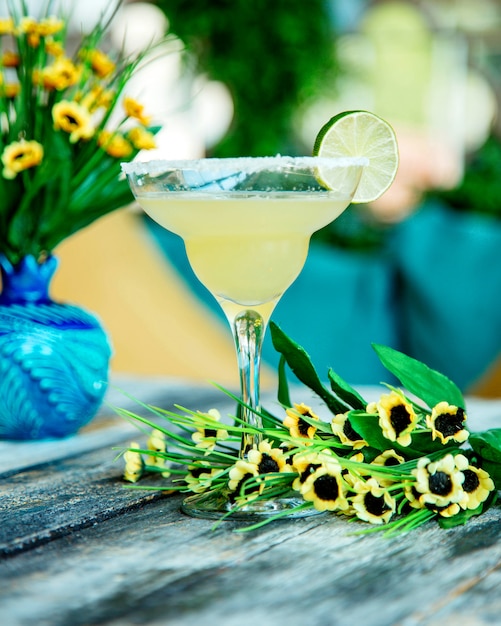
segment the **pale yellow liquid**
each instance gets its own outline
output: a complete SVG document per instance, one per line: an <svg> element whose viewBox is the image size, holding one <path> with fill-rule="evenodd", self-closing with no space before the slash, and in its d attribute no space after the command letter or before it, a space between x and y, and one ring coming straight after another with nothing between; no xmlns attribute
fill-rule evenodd
<svg viewBox="0 0 501 626"><path fill-rule="evenodd" d="M287 193L250 196L226 195L218 197L191 193L178 193L169 195L152 193L139 196L138 201L146 212L159 224L183 238L190 263L198 278L218 300L228 316L232 317L245 308L254 309L267 319L278 300L299 274L305 262L312 233L333 221L348 205L350 198L335 199L324 194L292 193Z"/></svg>

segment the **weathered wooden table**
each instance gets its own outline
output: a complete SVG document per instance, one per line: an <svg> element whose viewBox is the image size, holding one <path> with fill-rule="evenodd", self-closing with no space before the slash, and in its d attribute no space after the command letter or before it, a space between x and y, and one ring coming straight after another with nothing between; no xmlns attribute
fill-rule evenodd
<svg viewBox="0 0 501 626"><path fill-rule="evenodd" d="M0 625L5 626L155 625L262 626L279 624L313 626L341 626L436 625L477 626L501 623L501 509L499 505L462 527L443 531L433 522L410 534L389 540L379 534L353 535L356 526L334 515L321 515L303 519L276 522L251 533L235 533L238 523L226 522L213 532L212 522L188 517L179 512L181 496L125 489L122 481L123 461L116 461L114 447L126 445L139 434L135 427L106 409L83 431L73 438L56 442L18 443L0 442ZM203 410L215 406L224 410L226 401L220 392L171 381L121 381L121 386L136 398L169 408L175 403ZM468 413L474 430L501 424L501 402L471 401ZM128 399L112 390L109 401L121 407L132 405Z"/></svg>

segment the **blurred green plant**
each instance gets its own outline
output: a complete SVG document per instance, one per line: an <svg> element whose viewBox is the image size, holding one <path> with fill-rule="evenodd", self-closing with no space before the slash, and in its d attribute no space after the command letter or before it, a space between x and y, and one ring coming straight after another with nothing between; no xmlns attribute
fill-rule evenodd
<svg viewBox="0 0 501 626"><path fill-rule="evenodd" d="M298 107L322 88L334 89L337 72L335 56L335 33L326 0L253 0L156 0L156 4L162 9L168 18L171 31L182 39L195 60L197 71L205 73L212 79L224 82L231 91L235 112L232 126L220 143L213 148L211 156L259 156L279 153L296 154L305 152L293 127L293 116Z"/></svg>

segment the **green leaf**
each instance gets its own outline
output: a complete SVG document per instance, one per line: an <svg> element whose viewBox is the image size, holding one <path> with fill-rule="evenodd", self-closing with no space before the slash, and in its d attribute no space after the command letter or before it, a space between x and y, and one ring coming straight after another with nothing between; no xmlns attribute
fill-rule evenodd
<svg viewBox="0 0 501 626"><path fill-rule="evenodd" d="M322 384L314 367L309 356L304 349L287 336L274 322L270 322L270 329L273 346L284 358L291 370L300 381L315 392L326 404L331 411L336 414L346 412L349 408L334 396L327 387Z"/></svg>
<svg viewBox="0 0 501 626"><path fill-rule="evenodd" d="M478 433L472 433L468 440L475 453L480 457L480 464L483 469L488 472L495 484L497 489L501 489L501 428L498 428Z"/></svg>
<svg viewBox="0 0 501 626"><path fill-rule="evenodd" d="M451 517L446 517L438 516L438 522L441 528L445 529L452 528L456 526L466 524L471 517L480 515L493 505L497 498L497 491L492 491L486 500L475 509L471 510L467 509L461 511L457 514Z"/></svg>
<svg viewBox="0 0 501 626"><path fill-rule="evenodd" d="M384 451L394 446L392 442L387 439L383 434L379 424L379 420L378 416L369 414L364 411L360 411L354 410L349 413L348 417L350 424L356 433L357 433L372 447L380 451Z"/></svg>
<svg viewBox="0 0 501 626"><path fill-rule="evenodd" d="M354 409L365 410L367 403L361 395L350 385L336 373L333 369L329 369L328 376L331 384L331 388L338 397L349 405Z"/></svg>
<svg viewBox="0 0 501 626"><path fill-rule="evenodd" d="M278 367L278 392L277 396L278 400L283 406L290 407L292 406L286 372L286 362L285 357L281 354Z"/></svg>
<svg viewBox="0 0 501 626"><path fill-rule="evenodd" d="M421 362L390 347L377 344L371 344L385 368L395 375L406 389L427 403L430 408L443 401L464 409L465 405L463 395L457 386L444 375Z"/></svg>
<svg viewBox="0 0 501 626"><path fill-rule="evenodd" d="M483 459L501 464L501 428L495 428L483 432L475 433L471 433L468 441L475 452Z"/></svg>

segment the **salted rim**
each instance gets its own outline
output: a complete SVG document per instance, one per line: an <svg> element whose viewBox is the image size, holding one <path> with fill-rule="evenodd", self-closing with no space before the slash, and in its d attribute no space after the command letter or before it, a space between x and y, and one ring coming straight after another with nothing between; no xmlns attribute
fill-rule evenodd
<svg viewBox="0 0 501 626"><path fill-rule="evenodd" d="M369 164L369 159L365 157L330 157L308 156L292 157L279 155L272 157L239 157L217 158L205 158L190 160L161 160L122 162L121 169L126 174L145 175L143 174L156 175L175 169L213 171L230 167L237 168L239 172L251 172L270 165L283 166L307 167L312 166L329 168L351 166L364 166Z"/></svg>

